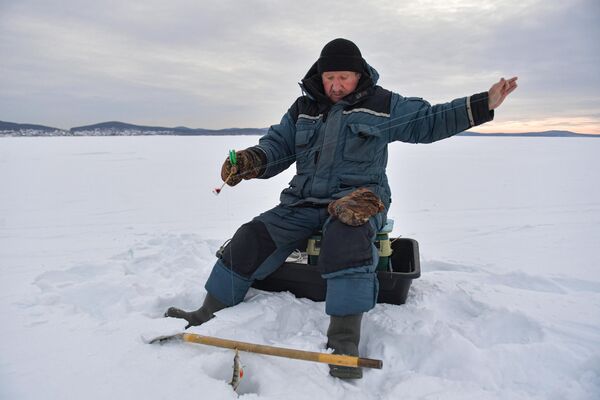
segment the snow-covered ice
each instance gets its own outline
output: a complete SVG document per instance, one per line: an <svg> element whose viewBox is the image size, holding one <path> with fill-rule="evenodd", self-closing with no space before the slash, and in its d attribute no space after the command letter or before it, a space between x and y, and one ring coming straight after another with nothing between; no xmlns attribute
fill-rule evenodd
<svg viewBox="0 0 600 400"><path fill-rule="evenodd" d="M420 243L423 277L414 281L405 306L379 305L365 316L360 350L362 356L383 359L384 370L366 370L362 381L345 382L329 377L327 365L241 353L246 373L238 391L243 399L600 399L600 188L596 171L600 171L600 140L589 138L477 138L457 137L430 145L391 144L388 171L394 199L389 216L395 220L395 234L417 239ZM244 148L256 143L257 137L59 137L53 138L0 138L0 399L235 399L230 385L233 351L180 343L147 346L141 337L182 331L185 323L160 317L169 305L191 309L200 305L204 295L203 285L213 265L215 250L240 224L278 203L278 194L291 178L292 168L274 179L249 181L214 196L210 190L220 184L219 168L229 148ZM244 304L219 312L215 319L191 332L258 343L323 352L328 321L323 304L295 298L289 293L275 294L251 290Z"/></svg>

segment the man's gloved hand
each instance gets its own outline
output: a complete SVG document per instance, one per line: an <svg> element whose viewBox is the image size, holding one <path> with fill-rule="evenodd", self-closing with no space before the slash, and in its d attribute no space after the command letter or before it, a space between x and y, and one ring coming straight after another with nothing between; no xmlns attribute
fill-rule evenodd
<svg viewBox="0 0 600 400"><path fill-rule="evenodd" d="M355 191L329 204L328 210L331 215L336 217L345 224L353 226L359 226L368 222L369 218L385 209L384 205L375 193L365 188L360 188Z"/></svg>
<svg viewBox="0 0 600 400"><path fill-rule="evenodd" d="M251 148L236 152L237 165L232 166L229 158L226 159L222 166L221 175L222 180L230 186L235 186L243 179L253 179L260 175L266 162L266 157L262 154L260 150ZM234 173L229 177L232 172Z"/></svg>

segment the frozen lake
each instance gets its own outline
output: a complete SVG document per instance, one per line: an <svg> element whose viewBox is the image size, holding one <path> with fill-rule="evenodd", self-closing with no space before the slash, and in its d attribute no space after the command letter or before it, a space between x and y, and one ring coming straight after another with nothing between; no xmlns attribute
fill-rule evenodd
<svg viewBox="0 0 600 400"><path fill-rule="evenodd" d="M406 306L379 305L365 317L361 354L384 360L384 371L368 371L358 383L338 382L327 376L327 366L246 355L247 375L239 390L247 398L390 398L591 399L600 396L600 184L600 140L596 138L479 138L459 137L428 145L390 144L388 174L394 200L388 216L396 220L394 233L420 241L423 276L414 283ZM204 398L235 398L225 381L230 377L232 355L221 349L144 345L138 338L143 331L182 329L178 323L159 317L167 306L198 307L204 295L203 284L214 261L213 252L242 223L278 203L279 193L291 178L295 167L270 180L246 181L216 197L210 191L220 184L219 169L230 148L242 149L255 144L259 137L96 137L0 138L0 315L4 321L0 343L0 398ZM194 332L315 351L323 350L327 320L321 303L252 291L244 305L223 311L207 325L194 328Z"/></svg>

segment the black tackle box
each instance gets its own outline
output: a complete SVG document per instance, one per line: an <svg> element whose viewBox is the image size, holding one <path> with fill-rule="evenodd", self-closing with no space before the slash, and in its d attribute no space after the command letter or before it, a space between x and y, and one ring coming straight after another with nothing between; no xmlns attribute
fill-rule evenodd
<svg viewBox="0 0 600 400"><path fill-rule="evenodd" d="M378 303L383 303L400 305L405 303L412 281L420 277L419 247L417 240L401 237L389 239L389 244L393 253L388 258L387 265L382 267L381 264L376 271L379 283ZM316 301L324 301L326 296L326 281L322 278L317 266L306 263L309 257L305 253L302 259L294 262L286 261L280 268L263 280L256 280L252 286L257 289L274 292L288 291L300 298L306 298Z"/></svg>

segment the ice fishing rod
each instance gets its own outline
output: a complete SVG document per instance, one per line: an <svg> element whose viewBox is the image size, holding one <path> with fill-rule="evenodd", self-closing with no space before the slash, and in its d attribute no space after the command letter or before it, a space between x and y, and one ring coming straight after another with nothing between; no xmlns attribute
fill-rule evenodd
<svg viewBox="0 0 600 400"><path fill-rule="evenodd" d="M384 363L380 360L344 355L315 352L277 347L250 343L213 337L190 333L179 333L177 334L157 337L146 342L150 344L172 341L180 341L200 344L260 354L314 362L324 363L338 366L359 367L378 369L382 369Z"/></svg>
<svg viewBox="0 0 600 400"><path fill-rule="evenodd" d="M213 189L213 193L216 195L219 195L225 185L233 175L235 175L237 171L237 158L235 150L229 150L229 160L232 166L229 174L221 186Z"/></svg>

